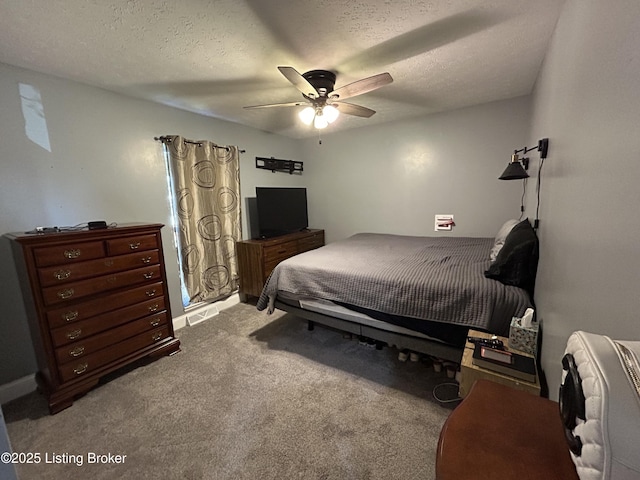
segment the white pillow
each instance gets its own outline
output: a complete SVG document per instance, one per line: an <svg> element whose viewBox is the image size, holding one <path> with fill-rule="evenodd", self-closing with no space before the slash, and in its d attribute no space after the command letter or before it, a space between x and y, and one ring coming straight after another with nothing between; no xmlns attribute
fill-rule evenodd
<svg viewBox="0 0 640 480"><path fill-rule="evenodd" d="M499 252L502 248L504 244L505 240L507 236L510 232L519 222L519 220L512 219L505 222L499 230L495 237L494 244L490 252L490 258L491 262L495 261Z"/></svg>

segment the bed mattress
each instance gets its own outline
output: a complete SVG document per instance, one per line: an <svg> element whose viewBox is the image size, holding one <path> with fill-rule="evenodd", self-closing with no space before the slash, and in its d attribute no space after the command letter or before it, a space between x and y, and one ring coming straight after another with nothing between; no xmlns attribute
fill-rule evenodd
<svg viewBox="0 0 640 480"><path fill-rule="evenodd" d="M572 334L568 340L563 363L563 380L560 392L560 407L573 459L581 480L640 480L640 341L615 341L606 336L579 331Z"/></svg>
<svg viewBox="0 0 640 480"><path fill-rule="evenodd" d="M257 304L259 311L268 308L271 312L279 292L324 299L354 309L416 320L410 329L428 334L430 329L421 327L420 320L456 325L484 330L507 336L512 316L521 316L527 308L532 306L528 293L520 288L506 285L483 276L490 264L489 253L494 240L490 238L451 237L415 237L394 235L363 233L290 258L278 264L269 277Z"/></svg>

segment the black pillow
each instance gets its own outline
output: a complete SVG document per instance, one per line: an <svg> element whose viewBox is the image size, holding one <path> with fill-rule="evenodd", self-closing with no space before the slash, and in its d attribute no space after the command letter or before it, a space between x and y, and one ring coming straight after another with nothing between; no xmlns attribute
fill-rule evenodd
<svg viewBox="0 0 640 480"><path fill-rule="evenodd" d="M534 289L539 255L537 236L528 219L525 219L514 227L506 237L504 245L497 255L496 259L485 273L485 277L495 279L506 285L511 285L523 288L532 294Z"/></svg>

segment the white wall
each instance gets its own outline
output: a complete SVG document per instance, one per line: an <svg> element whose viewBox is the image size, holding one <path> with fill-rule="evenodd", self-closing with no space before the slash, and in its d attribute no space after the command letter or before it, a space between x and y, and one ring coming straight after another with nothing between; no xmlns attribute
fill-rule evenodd
<svg viewBox="0 0 640 480"><path fill-rule="evenodd" d="M557 398L561 372L560 362L568 336L577 329L609 335L613 338L640 340L639 302L640 282L640 216L637 211L640 204L640 143L638 136L640 124L640 3L636 0L618 0L611 2L568 0L560 18L535 89L530 142L547 135L550 140L550 152L542 173L540 224L541 257L536 286L537 307L544 323L543 360L552 398Z"/></svg>
<svg viewBox="0 0 640 480"><path fill-rule="evenodd" d="M525 146L528 137L530 116L529 96L398 122L390 123L332 134L329 126L320 146L316 138L303 141L305 158L311 160L304 173L310 190L309 197L310 222L313 227L325 228L329 242L359 232L374 232L413 235L445 235L493 237L504 221L520 216L521 181L504 181L497 179L509 162L512 151ZM452 232L434 232L434 214L454 214L456 225Z"/></svg>
<svg viewBox="0 0 640 480"><path fill-rule="evenodd" d="M0 64L0 166L0 234L30 230L37 226L69 226L100 219L110 222L164 222L163 238L173 316L182 314L176 255L170 229L170 217L162 147L153 137L165 134L180 134L192 139L209 139L221 144L234 144L247 151L241 155L241 182L244 196L254 196L254 186L274 181L274 174L254 167L255 156L298 159L299 146L295 141L234 124L127 97L84 85L22 69ZM0 239L0 313L0 385L35 372L35 363L7 239ZM51 151L30 140L26 134L19 92L20 83L31 85L40 91ZM280 173L279 181L284 184L301 180Z"/></svg>

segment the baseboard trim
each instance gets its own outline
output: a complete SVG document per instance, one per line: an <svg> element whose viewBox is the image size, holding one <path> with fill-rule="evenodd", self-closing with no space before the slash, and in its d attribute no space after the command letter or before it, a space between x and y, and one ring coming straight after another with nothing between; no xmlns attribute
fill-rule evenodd
<svg viewBox="0 0 640 480"><path fill-rule="evenodd" d="M3 385L0 385L0 404L4 404L35 391L37 388L37 384L35 378L35 374L31 374Z"/></svg>
<svg viewBox="0 0 640 480"><path fill-rule="evenodd" d="M240 298L238 292L225 299L212 303L208 303L195 309L190 310L184 314L177 317L173 318L172 322L175 330L183 328L187 326L192 326L215 316L221 311L240 303Z"/></svg>

